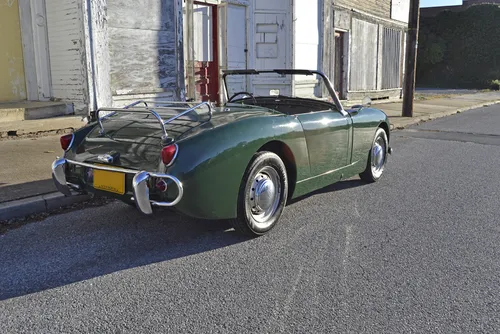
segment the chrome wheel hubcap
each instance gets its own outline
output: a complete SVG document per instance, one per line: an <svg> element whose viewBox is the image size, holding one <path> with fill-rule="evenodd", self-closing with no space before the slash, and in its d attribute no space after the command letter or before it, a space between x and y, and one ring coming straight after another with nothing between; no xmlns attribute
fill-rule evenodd
<svg viewBox="0 0 500 334"><path fill-rule="evenodd" d="M279 201L281 193L281 185L279 176L275 169L266 166L259 171L255 176L252 183L247 203L251 210L252 217L257 223L256 225L261 228L267 228L271 223L267 221L275 214L279 205Z"/></svg>
<svg viewBox="0 0 500 334"><path fill-rule="evenodd" d="M382 173L384 168L386 156L386 144L384 139L380 136L379 136L375 142L373 147L372 149L371 164L372 172L375 177L379 177Z"/></svg>

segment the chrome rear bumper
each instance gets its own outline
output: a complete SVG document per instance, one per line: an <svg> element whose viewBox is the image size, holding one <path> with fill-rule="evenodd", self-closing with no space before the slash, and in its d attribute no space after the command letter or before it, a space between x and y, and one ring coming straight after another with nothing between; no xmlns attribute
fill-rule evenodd
<svg viewBox="0 0 500 334"><path fill-rule="evenodd" d="M126 169L121 169L108 166L98 166L91 164L69 160L64 158L59 158L52 163L52 177L57 189L66 196L71 196L71 188L78 188L74 185L70 184L66 181L65 168L66 164L70 164L101 170L112 171L134 175L132 184L134 196L133 198L138 209L145 214L152 214L152 206L167 207L175 206L183 198L183 185L177 178L171 175ZM173 181L178 188L178 196L171 202L161 202L150 200L148 184L147 183L150 177L169 179Z"/></svg>

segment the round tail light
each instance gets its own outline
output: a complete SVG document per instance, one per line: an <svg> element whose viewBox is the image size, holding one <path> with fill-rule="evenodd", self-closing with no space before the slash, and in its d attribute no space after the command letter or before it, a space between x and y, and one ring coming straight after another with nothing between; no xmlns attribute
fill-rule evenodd
<svg viewBox="0 0 500 334"><path fill-rule="evenodd" d="M172 144L167 146L166 146L162 149L161 154L162 159L163 163L167 166L169 166L172 164L176 157L178 152L178 148L177 144Z"/></svg>
<svg viewBox="0 0 500 334"><path fill-rule="evenodd" d="M74 139L74 134L68 134L61 137L60 138L60 143L63 150L66 151L70 148Z"/></svg>

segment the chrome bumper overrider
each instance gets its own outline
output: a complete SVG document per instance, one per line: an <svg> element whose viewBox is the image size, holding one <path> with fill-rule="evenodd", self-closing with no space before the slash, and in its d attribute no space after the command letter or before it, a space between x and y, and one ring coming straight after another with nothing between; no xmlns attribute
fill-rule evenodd
<svg viewBox="0 0 500 334"><path fill-rule="evenodd" d="M134 196L133 198L139 210L145 214L152 214L152 206L169 207L176 205L182 199L183 193L183 187L181 182L175 177L171 175L126 169L121 169L105 166L98 166L91 164L69 160L64 158L61 158L54 161L52 165L52 177L57 189L66 196L72 196L70 188L75 188L74 185L67 183L65 173L65 165L69 164L101 170L119 172L134 175L132 184ZM150 177L169 179L173 181L178 188L178 195L173 202L158 202L149 199L149 190L147 182Z"/></svg>

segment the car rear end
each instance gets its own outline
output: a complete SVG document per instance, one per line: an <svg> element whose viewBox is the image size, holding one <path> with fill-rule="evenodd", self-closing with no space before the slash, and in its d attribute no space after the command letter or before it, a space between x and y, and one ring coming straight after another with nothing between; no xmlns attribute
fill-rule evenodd
<svg viewBox="0 0 500 334"><path fill-rule="evenodd" d="M152 214L152 206L167 207L175 206L183 197L183 186L177 177L167 174L168 167L175 162L179 149L176 139L200 123L199 117L189 117L187 113L189 109L182 113L162 115L148 109L131 109L122 115L102 116L97 115L97 121L73 133L61 137L61 146L65 153L63 157L54 161L52 167L52 176L58 190L69 197L74 192L88 192L116 198L131 204L135 204L140 211L146 214ZM115 108L105 110L115 112ZM167 116L171 119L164 120Z"/></svg>

